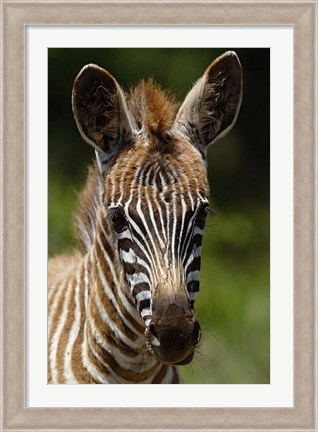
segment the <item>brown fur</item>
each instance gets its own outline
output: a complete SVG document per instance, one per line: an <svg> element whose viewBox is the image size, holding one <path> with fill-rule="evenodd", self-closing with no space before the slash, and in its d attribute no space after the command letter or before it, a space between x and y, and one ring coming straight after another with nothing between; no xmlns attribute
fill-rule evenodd
<svg viewBox="0 0 318 432"><path fill-rule="evenodd" d="M166 91L163 91L160 86L150 79L146 81L143 80L132 90L128 96L128 108L138 128L144 127L149 133L156 135L161 135L170 129L174 120L178 107L172 95Z"/></svg>
<svg viewBox="0 0 318 432"><path fill-rule="evenodd" d="M88 236L91 244L93 243L95 233L92 229L92 225L94 226L97 219L97 210L99 209L92 204L96 201L100 205L102 198L101 188L103 188L103 181L96 162L94 162L89 168L85 186L78 196L78 202L76 210L73 215L73 229L75 237L86 252L88 248L87 240L83 232L83 228Z"/></svg>
<svg viewBox="0 0 318 432"><path fill-rule="evenodd" d="M82 256L79 251L75 251L73 255L61 255L51 258L48 263L48 289L49 295L51 289L60 281L64 281L68 274L70 274L81 260Z"/></svg>
<svg viewBox="0 0 318 432"><path fill-rule="evenodd" d="M68 311L67 319L65 320L62 333L58 343L57 354L57 362L62 366L58 370L58 381L63 383L64 379L64 354L70 355L70 353L66 353L66 350L68 342L69 336L75 316L75 312L73 307L74 301L75 288L75 284L73 284L67 307Z"/></svg>
<svg viewBox="0 0 318 432"><path fill-rule="evenodd" d="M79 383L96 383L92 377L87 371L83 364L82 354L82 350L81 350L84 337L84 331L79 331L72 350L70 354L71 356L71 366L75 377ZM80 328L84 329L86 317L85 312L84 295L79 295L80 317L81 315L80 322ZM80 289L82 290L84 285L84 268L82 267L81 275L80 279L81 283Z"/></svg>
<svg viewBox="0 0 318 432"><path fill-rule="evenodd" d="M125 173L123 190L128 195L123 197L125 201L134 187L137 193L138 186L133 181L136 169L152 160L158 162L161 166L160 174L164 177L168 166L172 165L178 169L183 187L190 190L198 190L203 196L207 196L209 190L206 175L206 169L200 154L193 146L186 141L179 138L174 138L168 145L170 148L168 152L165 145L157 148L152 145L147 146L137 143L130 147L124 149L121 154L116 160L112 169L112 176L105 178L105 196L106 200L110 200L111 183L120 184ZM172 190L176 190L176 184L170 184L167 178L168 184L168 188ZM120 195L120 191L117 187L115 191L115 200ZM169 190L168 190L165 198L169 199ZM187 180L182 182L182 177ZM160 193L159 187L156 192Z"/></svg>

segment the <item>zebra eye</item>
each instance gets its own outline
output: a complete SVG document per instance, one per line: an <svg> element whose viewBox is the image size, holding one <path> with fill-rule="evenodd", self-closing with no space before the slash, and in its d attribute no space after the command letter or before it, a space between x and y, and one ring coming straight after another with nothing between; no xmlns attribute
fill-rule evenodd
<svg viewBox="0 0 318 432"><path fill-rule="evenodd" d="M121 211L117 209L111 209L110 214L110 218L112 222L114 229L117 233L119 233L126 227L127 223L127 221L122 211Z"/></svg>
<svg viewBox="0 0 318 432"><path fill-rule="evenodd" d="M202 206L201 209L199 209L197 216L197 223L199 223L204 224L207 216L207 214L212 212L210 208L209 207L205 205L206 206Z"/></svg>

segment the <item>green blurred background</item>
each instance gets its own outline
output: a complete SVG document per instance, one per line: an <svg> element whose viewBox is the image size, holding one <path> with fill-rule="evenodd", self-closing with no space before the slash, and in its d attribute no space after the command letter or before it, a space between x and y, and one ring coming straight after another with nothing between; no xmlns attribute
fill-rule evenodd
<svg viewBox="0 0 318 432"><path fill-rule="evenodd" d="M110 71L126 91L141 78L152 77L164 87L170 89L181 102L189 89L214 59L228 49L235 49L243 66L244 82L244 97L237 123L229 134L209 149L208 167L211 190L211 205L217 214L208 218L203 243L200 293L196 302L196 312L202 326L203 339L194 360L190 365L180 368L186 383L253 384L270 383L270 204L270 126L269 122L270 106L270 49L238 49L231 47L226 49L59 49L49 48L48 53L48 96L49 106L48 129L49 256L72 250L77 245L72 237L71 214L75 210L77 194L84 184L88 167L94 156L94 150L82 140L74 122L71 107L71 92L74 79L82 67L88 63L95 63Z"/></svg>

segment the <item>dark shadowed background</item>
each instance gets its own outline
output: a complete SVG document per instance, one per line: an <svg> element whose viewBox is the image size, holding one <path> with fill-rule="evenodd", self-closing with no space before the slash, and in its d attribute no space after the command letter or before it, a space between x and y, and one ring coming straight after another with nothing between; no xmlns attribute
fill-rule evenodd
<svg viewBox="0 0 318 432"><path fill-rule="evenodd" d="M242 107L236 124L228 135L209 148L208 166L211 191L210 204L217 214L208 218L203 243L200 293L196 301L196 311L202 326L203 338L201 346L193 362L180 369L186 383L270 383L270 375L270 215L270 49L237 49L229 46L238 54L243 68L244 80L244 93ZM49 228L49 256L72 250L77 245L73 239L71 214L76 210L76 197L85 180L87 168L94 156L94 150L82 140L73 119L71 104L71 92L74 79L82 67L88 63L95 63L109 71L126 91L141 78L152 77L165 88L170 89L181 101L209 64L227 49L59 49L49 48L48 53L48 108Z"/></svg>

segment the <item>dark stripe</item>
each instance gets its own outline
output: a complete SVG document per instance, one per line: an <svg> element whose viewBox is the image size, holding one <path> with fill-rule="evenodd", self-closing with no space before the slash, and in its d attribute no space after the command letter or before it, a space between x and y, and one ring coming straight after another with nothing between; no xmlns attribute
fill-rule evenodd
<svg viewBox="0 0 318 432"><path fill-rule="evenodd" d="M87 334L87 355L90 363L92 363L98 371L102 373L107 376L110 376L110 371L97 359L93 353L91 348L89 347L93 346L96 351L96 342L94 341L90 331L88 331Z"/></svg>
<svg viewBox="0 0 318 432"><path fill-rule="evenodd" d="M93 346L95 350L111 370L117 375L125 380L130 382L137 383L145 380L151 376L157 368L157 364L151 368L145 371L140 371L137 363L135 371L126 369L119 365L113 355L111 354L100 346L93 337L93 335L90 335L90 342ZM105 373L109 373L106 367L96 358L96 365Z"/></svg>
<svg viewBox="0 0 318 432"><path fill-rule="evenodd" d="M138 258L144 261L149 265L149 261L147 257L137 244L129 239L123 239L118 241L118 245L119 251L123 251L127 253L129 253L130 249L134 251L134 252ZM140 242L143 244L142 240Z"/></svg>
<svg viewBox="0 0 318 432"><path fill-rule="evenodd" d="M191 272L196 270L200 270L201 260L201 256L197 256L199 257L194 257L192 262L189 265L187 269L187 274ZM187 259L191 256L192 250L191 253L187 257L185 261L185 263L189 260Z"/></svg>
<svg viewBox="0 0 318 432"><path fill-rule="evenodd" d="M142 282L135 285L133 291L133 295L135 298L137 294L143 291L150 291L150 287L149 287L148 283Z"/></svg>
<svg viewBox="0 0 318 432"><path fill-rule="evenodd" d="M137 353L135 350L122 341L120 339L120 344L116 335L106 323L102 319L100 315L97 307L94 301L90 301L90 318L93 322L95 329L97 329L103 339L108 345L116 347L125 355L134 357ZM129 338L128 334L126 338Z"/></svg>
<svg viewBox="0 0 318 432"><path fill-rule="evenodd" d="M135 340L137 337L122 321L117 312L113 303L106 295L103 288L102 283L98 276L98 271L96 267L93 270L96 277L96 281L99 289L100 297L105 308L107 312L111 318L117 325L121 329L123 333L128 335L131 339ZM143 330L139 323L132 317L123 305L121 300L119 296L118 290L112 278L109 282L109 287L115 296L115 300L124 317L130 322L137 332L143 333ZM99 260L99 264L101 268L101 271L104 275L106 280L110 272L109 268L105 261L101 250L98 244L95 250ZM127 301L128 299L127 295L126 297Z"/></svg>
<svg viewBox="0 0 318 432"><path fill-rule="evenodd" d="M187 288L188 292L190 292L194 293L199 291L199 287L200 285L199 281L192 281L187 284Z"/></svg>
<svg viewBox="0 0 318 432"><path fill-rule="evenodd" d="M187 213L185 217L185 221L182 234L181 237L181 252L180 250L181 256L184 256L185 252L186 245L189 243L190 239L193 235L194 225L191 226L189 230L189 232L187 232L189 227L190 220L193 215L193 213Z"/></svg>
<svg viewBox="0 0 318 432"><path fill-rule="evenodd" d="M143 266L136 263L133 263L133 264L123 261L123 266L126 273L126 274L131 275L138 273L140 273L145 274L150 280L150 276L148 270Z"/></svg>
<svg viewBox="0 0 318 432"><path fill-rule="evenodd" d="M163 380L166 375L168 367L167 365L162 365L158 373L154 378L152 382L152 384L161 384Z"/></svg>
<svg viewBox="0 0 318 432"><path fill-rule="evenodd" d="M138 310L140 314L142 310L150 307L150 299L144 299L146 300L142 300L139 304Z"/></svg>
<svg viewBox="0 0 318 432"><path fill-rule="evenodd" d="M175 248L173 252L175 256L176 257L178 258L178 256L177 256L179 247L181 252L182 243L180 241L181 229L182 223L182 219L183 218L179 217L177 219L175 235Z"/></svg>
<svg viewBox="0 0 318 432"><path fill-rule="evenodd" d="M197 246L201 246L202 242L203 235L202 235L198 233L197 233L193 235L193 243L197 245Z"/></svg>
<svg viewBox="0 0 318 432"><path fill-rule="evenodd" d="M186 241L189 242L188 247L189 248L185 249L186 245L184 245L183 249L182 254L181 254L185 263L186 263L188 259L193 251L194 246L199 247L202 245L202 236L201 234L197 234L193 236L194 229L196 227L193 227L193 229L190 234L194 237L190 240L190 235L188 237Z"/></svg>
<svg viewBox="0 0 318 432"><path fill-rule="evenodd" d="M134 242L130 239L126 238L121 238L123 239L118 239L118 249L121 250L126 251L124 252L129 252L129 249L131 249L135 250L136 247Z"/></svg>

